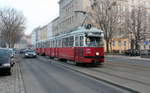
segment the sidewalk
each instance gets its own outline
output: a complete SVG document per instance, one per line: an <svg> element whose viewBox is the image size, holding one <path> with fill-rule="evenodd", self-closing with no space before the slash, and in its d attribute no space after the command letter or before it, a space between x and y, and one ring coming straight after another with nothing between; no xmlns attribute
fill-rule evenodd
<svg viewBox="0 0 150 93"><path fill-rule="evenodd" d="M133 59L144 60L148 61L149 60L150 62L150 58L142 58L139 56L131 56L119 55L104 55L107 57L118 57L122 58Z"/></svg>
<svg viewBox="0 0 150 93"><path fill-rule="evenodd" d="M23 83L22 76L21 75L19 63L17 62L14 66L12 70L13 70L12 75L10 76L4 75L0 75L0 93L25 93Z"/></svg>

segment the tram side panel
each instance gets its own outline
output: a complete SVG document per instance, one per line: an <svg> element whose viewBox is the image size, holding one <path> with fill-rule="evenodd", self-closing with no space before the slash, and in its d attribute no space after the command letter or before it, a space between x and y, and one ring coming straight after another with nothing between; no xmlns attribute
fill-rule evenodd
<svg viewBox="0 0 150 93"><path fill-rule="evenodd" d="M45 55L45 48L41 48L41 55Z"/></svg>
<svg viewBox="0 0 150 93"><path fill-rule="evenodd" d="M55 57L55 48L51 48L51 57Z"/></svg>
<svg viewBox="0 0 150 93"><path fill-rule="evenodd" d="M61 58L69 60L74 61L74 48L72 47L62 47L64 48L60 48L59 51L59 58Z"/></svg>
<svg viewBox="0 0 150 93"><path fill-rule="evenodd" d="M39 54L40 54L40 49L38 48L36 48L36 53Z"/></svg>
<svg viewBox="0 0 150 93"><path fill-rule="evenodd" d="M59 54L60 48L56 48L55 51L55 57L59 58Z"/></svg>
<svg viewBox="0 0 150 93"><path fill-rule="evenodd" d="M45 48L45 56L49 56L49 48Z"/></svg>

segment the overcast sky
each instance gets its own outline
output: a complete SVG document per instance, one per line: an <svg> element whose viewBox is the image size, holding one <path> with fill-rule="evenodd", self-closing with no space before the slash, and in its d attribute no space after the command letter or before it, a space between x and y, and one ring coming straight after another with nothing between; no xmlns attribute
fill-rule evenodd
<svg viewBox="0 0 150 93"><path fill-rule="evenodd" d="M26 34L30 34L34 28L40 25L40 26L44 25L48 23L52 20L58 16L59 12L59 8L58 1L60 0L0 0L0 8L8 7L15 8L20 11L24 14L27 20L26 22L27 26L26 25L27 29L25 31Z"/></svg>

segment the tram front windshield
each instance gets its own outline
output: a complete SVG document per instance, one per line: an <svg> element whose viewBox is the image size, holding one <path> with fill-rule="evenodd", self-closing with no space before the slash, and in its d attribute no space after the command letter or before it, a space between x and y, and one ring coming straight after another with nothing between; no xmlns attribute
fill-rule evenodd
<svg viewBox="0 0 150 93"><path fill-rule="evenodd" d="M103 47L104 43L103 42L103 38L101 37L86 37L86 46L91 47Z"/></svg>

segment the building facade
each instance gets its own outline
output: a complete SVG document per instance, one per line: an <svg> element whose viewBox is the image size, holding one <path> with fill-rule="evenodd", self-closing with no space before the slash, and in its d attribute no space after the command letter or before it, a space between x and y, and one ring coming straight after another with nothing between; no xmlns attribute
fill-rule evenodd
<svg viewBox="0 0 150 93"><path fill-rule="evenodd" d="M40 40L43 41L48 39L47 36L48 32L47 25L46 25L42 27L41 27L39 31Z"/></svg>
<svg viewBox="0 0 150 93"><path fill-rule="evenodd" d="M59 3L59 15L60 13L59 20L59 24L58 22L59 27L59 31L55 33L69 32L67 31L69 31L76 27L77 27L81 26L84 20L85 17L86 16L76 12L74 11L87 11L88 7L89 9L90 4L90 0L60 0Z"/></svg>
<svg viewBox="0 0 150 93"><path fill-rule="evenodd" d="M143 31L139 31L143 34L143 38L142 36L141 41L138 42L140 46L140 50L149 49L150 49L150 26L149 28L150 22L150 0L118 0L119 4L118 2L120 9L120 15L121 13L120 18L121 24L119 24L116 32L113 38L112 37L112 41L111 45L112 44L110 49L113 51L118 51L119 53L124 52L124 51L132 48L132 45L134 49L135 46L131 43L134 43L131 41L135 38L134 37L133 33L129 32L128 31L128 26L126 24L125 20L126 20L125 18L129 12L131 12L132 9L137 7L141 5L145 5L144 6L147 12L145 24L144 25L146 26L146 30L142 32Z"/></svg>
<svg viewBox="0 0 150 93"><path fill-rule="evenodd" d="M59 26L60 28L59 23L59 17L55 18L51 23L52 23L52 34L55 36L59 34L60 34Z"/></svg>
<svg viewBox="0 0 150 93"><path fill-rule="evenodd" d="M36 47L36 43L41 39L39 38L40 36L39 37L40 27L38 27L34 29L31 34L32 42L32 47L35 48Z"/></svg>
<svg viewBox="0 0 150 93"><path fill-rule="evenodd" d="M47 26L47 39L49 39L53 36L52 23L50 22Z"/></svg>

